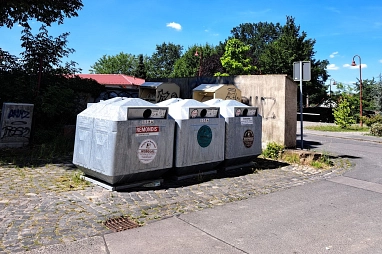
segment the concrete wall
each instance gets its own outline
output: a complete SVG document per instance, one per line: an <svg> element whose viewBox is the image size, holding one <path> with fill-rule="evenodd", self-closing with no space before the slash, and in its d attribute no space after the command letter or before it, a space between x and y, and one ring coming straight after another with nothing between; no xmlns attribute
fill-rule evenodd
<svg viewBox="0 0 382 254"><path fill-rule="evenodd" d="M192 90L201 84L235 84L241 91L242 97L246 97L250 105L257 106L263 118L262 123L262 147L265 148L268 142L275 142L283 145L287 147L296 147L297 91L298 85L289 76L282 74L277 75L246 75L230 77L201 77L187 78L159 79L154 81L171 82L176 83L180 88L180 98L186 99L192 97Z"/></svg>

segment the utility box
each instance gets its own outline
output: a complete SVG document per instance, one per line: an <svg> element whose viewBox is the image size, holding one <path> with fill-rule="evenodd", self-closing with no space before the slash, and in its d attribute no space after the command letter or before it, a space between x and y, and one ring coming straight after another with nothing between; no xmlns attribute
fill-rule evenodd
<svg viewBox="0 0 382 254"><path fill-rule="evenodd" d="M179 98L180 94L180 88L177 84L173 83L163 82L146 82L139 86L139 98L140 98L147 101L152 103L156 103L172 98Z"/></svg>
<svg viewBox="0 0 382 254"><path fill-rule="evenodd" d="M205 102L207 105L220 107L220 114L225 120L225 167L230 167L233 165L237 165L237 166L249 163L259 155L262 153L262 118L258 113L258 108L256 107L248 106L242 103L232 100L213 99Z"/></svg>
<svg viewBox="0 0 382 254"><path fill-rule="evenodd" d="M78 115L76 129L73 159L73 163L79 167L86 175L97 179L109 185L116 185L154 179L160 177L172 167L175 120L168 119L168 108L159 106L137 98L126 98L118 97L112 99L93 104Z"/></svg>
<svg viewBox="0 0 382 254"><path fill-rule="evenodd" d="M235 100L241 102L241 92L235 85L231 84L202 84L197 87L193 89L193 99L198 100L196 101L204 102L208 100L214 99Z"/></svg>
<svg viewBox="0 0 382 254"><path fill-rule="evenodd" d="M169 116L174 119L176 123L175 132L174 165L172 171L176 176L185 175L189 175L211 171L218 165L224 161L224 145L225 133L224 129L225 123L223 118L220 118L219 111L219 107L210 106L192 99L171 99L166 101L156 104L160 106L167 106L169 110Z"/></svg>

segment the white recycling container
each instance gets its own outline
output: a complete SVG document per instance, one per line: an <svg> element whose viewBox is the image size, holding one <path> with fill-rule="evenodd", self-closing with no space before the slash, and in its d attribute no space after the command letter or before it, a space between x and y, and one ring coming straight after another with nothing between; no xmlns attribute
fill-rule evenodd
<svg viewBox="0 0 382 254"><path fill-rule="evenodd" d="M157 103L158 106L164 106L168 107L169 116L174 119L176 123L175 132L174 161L174 167L172 171L176 176L195 174L213 170L218 165L224 161L224 155L225 123L223 118L220 118L218 107L209 106L193 99L182 99L176 98Z"/></svg>
<svg viewBox="0 0 382 254"><path fill-rule="evenodd" d="M83 111L77 117L73 162L77 166L87 175L110 185L115 185L154 179L160 177L173 166L173 150L175 121L168 118L168 108L159 106L138 98L129 98L117 97L112 99L93 104Z"/></svg>
<svg viewBox="0 0 382 254"><path fill-rule="evenodd" d="M239 165L248 163L261 154L262 150L261 144L262 132L262 118L258 113L258 107L249 106L235 100L212 99L205 102L204 103L211 106L216 106L220 108L220 114L225 120L225 166Z"/></svg>

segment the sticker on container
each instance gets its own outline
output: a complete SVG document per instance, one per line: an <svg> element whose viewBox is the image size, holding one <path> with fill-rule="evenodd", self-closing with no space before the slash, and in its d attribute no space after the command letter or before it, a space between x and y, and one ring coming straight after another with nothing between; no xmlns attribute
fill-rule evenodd
<svg viewBox="0 0 382 254"><path fill-rule="evenodd" d="M159 126L140 126L136 127L136 136L146 136L159 135L159 130L160 130Z"/></svg>
<svg viewBox="0 0 382 254"><path fill-rule="evenodd" d="M241 124L242 125L252 125L253 123L253 118L251 117L242 117L240 118Z"/></svg>
<svg viewBox="0 0 382 254"><path fill-rule="evenodd" d="M236 116L240 116L241 114L241 110L239 107L237 110L236 108L235 115Z"/></svg>
<svg viewBox="0 0 382 254"><path fill-rule="evenodd" d="M145 164L147 164L153 161L156 156L157 152L157 145L155 141L151 139L147 139L143 141L142 142L139 146L139 148L137 154L140 161L141 162Z"/></svg>
<svg viewBox="0 0 382 254"><path fill-rule="evenodd" d="M212 140L212 131L210 127L206 125L204 125L198 130L197 137L197 141L200 146L204 148L210 145L210 144Z"/></svg>
<svg viewBox="0 0 382 254"><path fill-rule="evenodd" d="M166 114L166 110L164 109L151 109L152 112L150 117L153 118L165 118Z"/></svg>
<svg viewBox="0 0 382 254"><path fill-rule="evenodd" d="M253 144L254 140L254 134L252 130L246 130L244 133L243 141L244 145L246 148L250 148Z"/></svg>
<svg viewBox="0 0 382 254"><path fill-rule="evenodd" d="M207 109L206 117L217 117L218 115L218 110L216 109Z"/></svg>
<svg viewBox="0 0 382 254"><path fill-rule="evenodd" d="M198 110L196 109L195 109L191 111L191 118L196 118L198 114Z"/></svg>
<svg viewBox="0 0 382 254"><path fill-rule="evenodd" d="M257 116L257 109L249 109L247 115L250 116Z"/></svg>

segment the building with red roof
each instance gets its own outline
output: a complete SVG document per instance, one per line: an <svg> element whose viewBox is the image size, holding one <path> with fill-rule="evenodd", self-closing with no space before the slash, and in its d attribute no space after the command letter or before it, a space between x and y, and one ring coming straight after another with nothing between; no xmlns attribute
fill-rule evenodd
<svg viewBox="0 0 382 254"><path fill-rule="evenodd" d="M144 79L138 78L135 77L122 74L75 74L81 78L83 78L92 79L98 82L99 84L104 85L107 87L116 88L123 88L138 89L140 85L144 83L145 81Z"/></svg>
<svg viewBox="0 0 382 254"><path fill-rule="evenodd" d="M94 100L97 102L101 100L105 100L116 97L128 97L137 98L139 94L139 86L144 83L146 83L144 79L134 77L122 74L77 74L75 75L85 79L92 79L100 84L105 86L106 91L101 93L99 97Z"/></svg>

